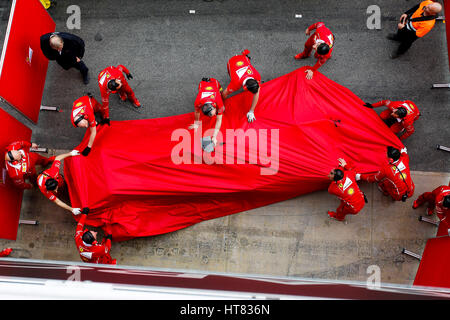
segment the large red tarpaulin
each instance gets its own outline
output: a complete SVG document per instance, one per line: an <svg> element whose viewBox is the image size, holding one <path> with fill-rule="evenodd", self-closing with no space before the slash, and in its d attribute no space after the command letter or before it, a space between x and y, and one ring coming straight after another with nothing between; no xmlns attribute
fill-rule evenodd
<svg viewBox="0 0 450 320"><path fill-rule="evenodd" d="M12 3L10 18L4 43L2 55L0 63L0 96L10 104L16 108L32 121L37 124L45 82L48 65L48 61L43 54L40 48L40 35L55 31L55 24L39 0L14 0Z"/></svg>
<svg viewBox="0 0 450 320"><path fill-rule="evenodd" d="M445 236L430 239L427 241L417 273L414 281L414 285L419 286L450 288L450 278L449 274L450 266L450 237Z"/></svg>
<svg viewBox="0 0 450 320"><path fill-rule="evenodd" d="M386 146L391 145L403 149L403 144L386 126L374 110L364 107L362 101L348 89L332 81L319 72L315 73L313 80L305 80L305 68L300 68L286 75L262 84L258 105L255 111L256 121L252 123L247 122L246 114L251 104L252 93L244 92L227 99L221 132L226 143L222 146L223 152L216 149L214 155L225 160L223 164L201 162L201 153L198 149L199 136L185 145L185 163L179 163L180 145L191 139L180 138L187 130L194 119L193 113L164 118L126 121L112 121L110 126L100 126L91 154L86 157L80 156L70 157L65 160L64 170L73 207L90 207L87 223L94 226L110 227L114 240L121 241L135 237L148 236L170 232L206 220L240 212L327 188L330 182L327 177L328 172L337 166L339 157L352 161L360 172L375 172L386 159ZM257 144L239 148L239 138L233 139L238 128L249 135L255 134ZM215 119L203 118L203 130L214 127ZM77 148L82 150L89 140L87 135Z"/></svg>
<svg viewBox="0 0 450 320"><path fill-rule="evenodd" d="M4 154L5 156L5 147L6 147L13 142L21 140L30 141L31 135L31 130L22 124L3 110L4 109L0 109L0 147L1 153L0 164L2 175L0 179L0 238L14 240L16 239L20 215L23 194L23 190L17 189L9 178L5 165Z"/></svg>

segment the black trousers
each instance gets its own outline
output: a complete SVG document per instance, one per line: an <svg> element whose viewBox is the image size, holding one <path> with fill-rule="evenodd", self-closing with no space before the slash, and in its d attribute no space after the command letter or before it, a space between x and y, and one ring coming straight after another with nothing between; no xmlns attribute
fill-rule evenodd
<svg viewBox="0 0 450 320"><path fill-rule="evenodd" d="M411 31L404 27L403 29L399 29L397 32L396 36L396 40L400 42L400 44L397 50L397 54L400 55L404 54L411 46L415 40L419 39L416 35L415 31Z"/></svg>
<svg viewBox="0 0 450 320"><path fill-rule="evenodd" d="M81 61L76 63L72 66L75 68L80 71L83 76L85 76L88 72L89 69L87 67L84 63L85 62Z"/></svg>

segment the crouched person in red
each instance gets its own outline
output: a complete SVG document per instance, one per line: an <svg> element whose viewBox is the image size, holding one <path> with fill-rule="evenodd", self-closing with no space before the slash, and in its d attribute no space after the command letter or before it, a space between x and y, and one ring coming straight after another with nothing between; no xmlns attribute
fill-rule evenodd
<svg viewBox="0 0 450 320"><path fill-rule="evenodd" d="M97 100L89 93L87 95L80 98L74 101L72 109L71 117L72 125L75 127L85 128L89 128L90 134L89 140L87 145L81 153L83 156L87 156L90 152L94 143L97 132L96 125L97 127L96 115L100 115L99 124L106 124L110 125L109 112L107 112Z"/></svg>
<svg viewBox="0 0 450 320"><path fill-rule="evenodd" d="M35 166L38 165L44 167L53 162L55 157L46 158L34 152L30 152L30 148L38 148L37 144L26 141L16 141L8 146L6 149L5 158L5 166L9 176L12 180L15 186L21 189L31 189L36 184L37 174Z"/></svg>
<svg viewBox="0 0 450 320"><path fill-rule="evenodd" d="M55 160L50 168L44 171L38 175L37 179L37 183L40 190L49 200L55 203L59 206L71 212L75 215L81 212L81 208L73 208L65 203L59 199L61 193L61 189L65 186L65 182L63 176L59 173L62 160L69 156L76 156L80 154L76 149L71 152L67 153L56 156Z"/></svg>
<svg viewBox="0 0 450 320"><path fill-rule="evenodd" d="M116 66L118 67L110 66L101 71L98 77L98 82L101 95L102 99L102 108L104 112L104 118L109 118L109 97L111 93L118 93L122 101L126 101L128 98L133 104L137 108L141 107L141 103L139 101L135 96L133 91L129 85L123 73L127 74L126 75L127 79L132 79L133 77L130 72L126 67L122 65Z"/></svg>
<svg viewBox="0 0 450 320"><path fill-rule="evenodd" d="M328 216L342 222L347 214L357 214L364 207L366 200L364 193L360 189L356 181L359 177L347 163L344 159L338 159L340 165L335 169L331 170L328 176L332 182L328 188L328 192L333 195L336 195L341 201L340 206L338 207L336 212L328 211Z"/></svg>
<svg viewBox="0 0 450 320"><path fill-rule="evenodd" d="M409 157L406 148L400 150L390 146L387 149L387 156L388 160L386 164L382 166L378 172L374 174L361 174L360 178L370 183L377 182L379 188L385 196L389 195L395 201L401 201L405 202L407 198L411 197L414 193L415 186L411 177L409 165Z"/></svg>
<svg viewBox="0 0 450 320"><path fill-rule="evenodd" d="M413 209L416 209L422 205L422 204L427 203L427 214L431 216L435 210L437 215L440 220L440 224L437 236L440 236L449 234L450 224L450 186L443 185L436 188L430 192L426 192L422 194L414 201L413 205Z"/></svg>
<svg viewBox="0 0 450 320"><path fill-rule="evenodd" d="M373 104L367 103L363 105L369 108L375 108L383 106L388 108L380 113L380 117L386 124L394 134L400 134L399 139L403 140L407 138L412 135L415 131L414 125L413 125L416 120L418 120L421 114L417 106L414 102L408 100L400 101L383 100Z"/></svg>
<svg viewBox="0 0 450 320"><path fill-rule="evenodd" d="M212 138L215 147L217 143L217 135L220 130L222 122L222 117L225 109L221 94L223 89L217 79L211 78L202 78L202 80L199 84L197 97L194 103L195 110L195 114L194 123L188 128L196 130L199 126L201 122L200 119L200 111L206 116L211 117L216 116L216 120L215 129Z"/></svg>
<svg viewBox="0 0 450 320"><path fill-rule="evenodd" d="M85 222L90 209L84 207L77 225L75 237L75 242L81 258L83 262L99 264L116 264L116 259L112 259L110 255L110 251L112 243L112 235L105 235L102 243L97 243L97 232L88 230L84 228Z"/></svg>
<svg viewBox="0 0 450 320"><path fill-rule="evenodd" d="M312 49L316 50L314 56L317 60L316 64L312 67L304 72L307 72L306 79L313 79L313 73L319 69L327 60L331 58L333 49L334 42L335 38L332 32L327 28L323 22L317 22L307 28L305 32L306 35L310 36L306 42L304 46L304 50L293 58L297 59L296 60L308 58L310 56ZM311 35L310 35L313 30L316 31Z"/></svg>

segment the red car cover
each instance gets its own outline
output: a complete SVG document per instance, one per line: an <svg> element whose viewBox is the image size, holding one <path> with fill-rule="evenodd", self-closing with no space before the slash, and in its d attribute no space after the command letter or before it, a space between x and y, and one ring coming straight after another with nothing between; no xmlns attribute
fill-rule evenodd
<svg viewBox="0 0 450 320"><path fill-rule="evenodd" d="M403 149L403 144L380 119L374 110L364 107L364 102L349 90L317 72L312 80L305 79L305 68L300 68L288 74L262 84L258 104L255 110L256 122L248 123L246 116L252 97L252 93L244 92L225 100L225 111L216 149L209 157L203 157L200 140L206 129L214 128L215 118L202 117L204 127L195 134L187 129L194 119L193 113L163 118L125 121L112 121L110 126L99 126L93 149L87 157L79 156L65 159L64 171L73 207L89 207L91 211L86 224L98 227L107 227L116 241L171 232L199 222L263 206L319 190L326 190L330 182L327 176L330 170L338 165L338 158L342 157L353 162L360 173L374 172L385 162L387 144ZM87 142L88 134L77 148L82 151ZM216 162L210 164L213 155ZM245 133L253 139L245 138Z"/></svg>

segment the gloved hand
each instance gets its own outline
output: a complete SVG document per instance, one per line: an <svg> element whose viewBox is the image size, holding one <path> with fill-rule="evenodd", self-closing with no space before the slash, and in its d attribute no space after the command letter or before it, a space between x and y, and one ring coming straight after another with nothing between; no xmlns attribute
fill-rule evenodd
<svg viewBox="0 0 450 320"><path fill-rule="evenodd" d="M127 74L126 76L128 80L133 79L133 77L131 73Z"/></svg>
<svg viewBox="0 0 450 320"><path fill-rule="evenodd" d="M81 154L84 156L86 156L90 153L91 149L90 147L85 147L85 148L82 152Z"/></svg>
<svg viewBox="0 0 450 320"><path fill-rule="evenodd" d="M105 118L101 120L101 121L102 126L104 124L108 124L106 125L110 126L110 119L109 118Z"/></svg>
<svg viewBox="0 0 450 320"><path fill-rule="evenodd" d="M106 238L104 239L108 239L112 241L112 235L110 234L106 234L104 237Z"/></svg>
<svg viewBox="0 0 450 320"><path fill-rule="evenodd" d="M198 129L199 125L197 122L195 122L188 127L190 129L194 129L194 130Z"/></svg>
<svg viewBox="0 0 450 320"><path fill-rule="evenodd" d="M86 216L89 212L89 208L88 207L84 207L81 212L82 214L86 214Z"/></svg>
<svg viewBox="0 0 450 320"><path fill-rule="evenodd" d="M81 212L81 208L72 208L72 213L75 215L79 215Z"/></svg>
<svg viewBox="0 0 450 320"><path fill-rule="evenodd" d="M88 92L86 94L89 98L93 98L93 97L92 93Z"/></svg>
<svg viewBox="0 0 450 320"><path fill-rule="evenodd" d="M72 156L75 156L80 155L80 152L77 150L73 150L70 152Z"/></svg>
<svg viewBox="0 0 450 320"><path fill-rule="evenodd" d="M368 108L373 108L373 105L369 103L365 103L364 106Z"/></svg>
<svg viewBox="0 0 450 320"><path fill-rule="evenodd" d="M247 114L247 118L249 123L250 123L256 120L255 115L254 117L254 113L253 111L249 111Z"/></svg>

